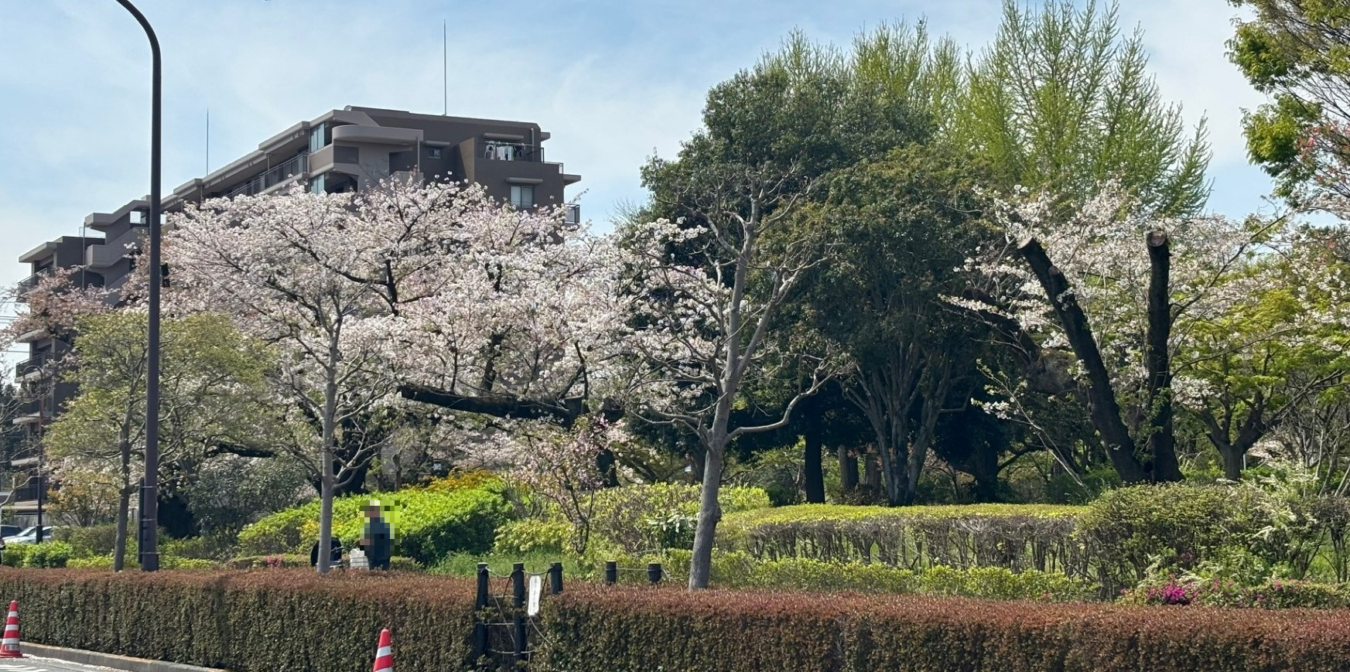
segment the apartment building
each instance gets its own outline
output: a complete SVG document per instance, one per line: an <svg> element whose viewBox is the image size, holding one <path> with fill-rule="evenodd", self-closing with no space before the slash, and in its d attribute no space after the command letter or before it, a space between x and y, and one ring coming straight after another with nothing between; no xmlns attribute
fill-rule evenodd
<svg viewBox="0 0 1350 672"><path fill-rule="evenodd" d="M335 193L356 190L393 175L409 175L424 179L446 179L480 184L491 197L519 208L564 206L566 187L580 181L580 176L565 172L562 163L546 161L543 144L551 135L534 123L419 114L396 110L348 106L298 123L258 144L257 149L202 177L184 183L162 198L162 211L170 213L206 199L277 193L298 183L312 192ZM66 268L80 268L79 283L116 290L124 285L135 266L148 223L149 197L130 201L110 213L93 213L85 218L83 235L62 237L39 246L20 258L20 263L31 264L31 276L20 287L31 287L43 274ZM16 367L15 376L25 394L25 404L14 422L25 426L29 434L23 445L35 447L10 460L10 470L20 473L38 466L41 429L75 392L73 386L53 380L45 364L71 347L60 335L34 333L21 339L29 348L29 358ZM15 507L22 520L37 513L37 497L25 498L41 489L35 481L30 491L22 492ZM565 216L572 223L580 220L579 208L570 205Z"/></svg>

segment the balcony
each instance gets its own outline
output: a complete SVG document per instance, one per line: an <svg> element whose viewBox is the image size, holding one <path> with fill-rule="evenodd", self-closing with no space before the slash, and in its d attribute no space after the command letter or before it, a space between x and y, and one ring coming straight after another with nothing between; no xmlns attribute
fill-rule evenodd
<svg viewBox="0 0 1350 672"><path fill-rule="evenodd" d="M44 373L46 365L51 359L50 354L45 352L34 356L17 364L15 368L15 374L16 380L22 381L40 378Z"/></svg>
<svg viewBox="0 0 1350 672"><path fill-rule="evenodd" d="M85 255L85 263L89 268L98 269L105 269L115 265L139 248L141 238L147 229L142 226L134 226L114 240L101 245L92 245L86 248Z"/></svg>
<svg viewBox="0 0 1350 672"><path fill-rule="evenodd" d="M40 460L40 455L36 449L32 448L25 448L17 451L12 455L9 461L9 465L11 469L21 469L37 465Z"/></svg>
<svg viewBox="0 0 1350 672"><path fill-rule="evenodd" d="M43 278L53 275L55 269L48 267L33 274L18 283L16 297L21 300L26 294L38 285Z"/></svg>
<svg viewBox="0 0 1350 672"><path fill-rule="evenodd" d="M308 171L308 153L303 153L267 170L259 176L240 185L225 194L224 198L231 198L242 195L251 196L258 195L292 178L300 175Z"/></svg>
<svg viewBox="0 0 1350 672"><path fill-rule="evenodd" d="M488 140L484 142L481 158L492 160L509 161L544 162L544 149L527 144Z"/></svg>
<svg viewBox="0 0 1350 672"><path fill-rule="evenodd" d="M13 502L33 502L37 500L43 488L45 479L35 478L29 479L15 479L23 485L14 490Z"/></svg>

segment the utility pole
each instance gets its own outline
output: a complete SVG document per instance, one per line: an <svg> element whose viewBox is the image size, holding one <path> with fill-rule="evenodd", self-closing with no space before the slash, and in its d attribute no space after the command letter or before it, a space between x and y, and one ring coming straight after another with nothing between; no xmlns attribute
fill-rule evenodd
<svg viewBox="0 0 1350 672"><path fill-rule="evenodd" d="M140 516L141 535L144 545L141 551L141 567L144 572L156 571L159 567L159 555L157 551L157 483L159 415L160 313L160 297L162 280L160 191L161 173L161 58L160 47L153 29L143 14L128 0L117 0L140 24L149 39L152 55L151 177L149 216L149 230L148 351L147 362L145 474L142 487L144 506Z"/></svg>

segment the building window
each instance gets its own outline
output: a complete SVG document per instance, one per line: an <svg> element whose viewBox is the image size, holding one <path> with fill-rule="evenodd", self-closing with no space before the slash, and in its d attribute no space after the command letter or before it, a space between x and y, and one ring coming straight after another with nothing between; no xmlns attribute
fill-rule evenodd
<svg viewBox="0 0 1350 672"><path fill-rule="evenodd" d="M530 208L534 206L534 189L533 185L511 185L511 203L515 208L520 209Z"/></svg>
<svg viewBox="0 0 1350 672"><path fill-rule="evenodd" d="M442 159L442 148L428 148L428 158L433 159Z"/></svg>
<svg viewBox="0 0 1350 672"><path fill-rule="evenodd" d="M309 187L309 192L317 194L321 194L326 192L326 180L327 174L325 173L312 178Z"/></svg>
<svg viewBox="0 0 1350 672"><path fill-rule="evenodd" d="M316 152L329 144L330 138L328 124L324 123L312 128L310 133L309 150L311 153Z"/></svg>

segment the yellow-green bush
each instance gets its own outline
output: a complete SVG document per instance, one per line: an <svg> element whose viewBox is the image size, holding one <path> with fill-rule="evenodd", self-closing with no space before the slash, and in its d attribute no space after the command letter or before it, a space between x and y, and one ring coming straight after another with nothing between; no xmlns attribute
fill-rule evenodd
<svg viewBox="0 0 1350 672"><path fill-rule="evenodd" d="M504 523L497 530L492 553L503 555L520 555L536 553L556 553L560 555L565 552L574 532L572 525L565 521L557 520L524 519Z"/></svg>
<svg viewBox="0 0 1350 672"><path fill-rule="evenodd" d="M603 489L595 493L595 509L592 518L592 535L598 541L609 543L628 553L638 553L670 547L669 523L672 515L692 518L698 511L700 486L685 484L655 483ZM768 494L760 488L746 487L722 487L719 492L719 502L724 515L767 508L770 504Z"/></svg>
<svg viewBox="0 0 1350 672"><path fill-rule="evenodd" d="M371 499L378 499L386 511L386 518L393 530L395 555L409 557L424 565L430 565L452 552L482 553L491 548L497 527L508 520L511 512L498 482L492 481L479 487L451 489L410 489L397 492L345 497L333 501L333 534L347 548L353 548L362 535L365 522L364 510ZM239 538L241 554L259 556L283 553L307 554L318 537L319 502L312 501L304 505L273 514L244 529Z"/></svg>

